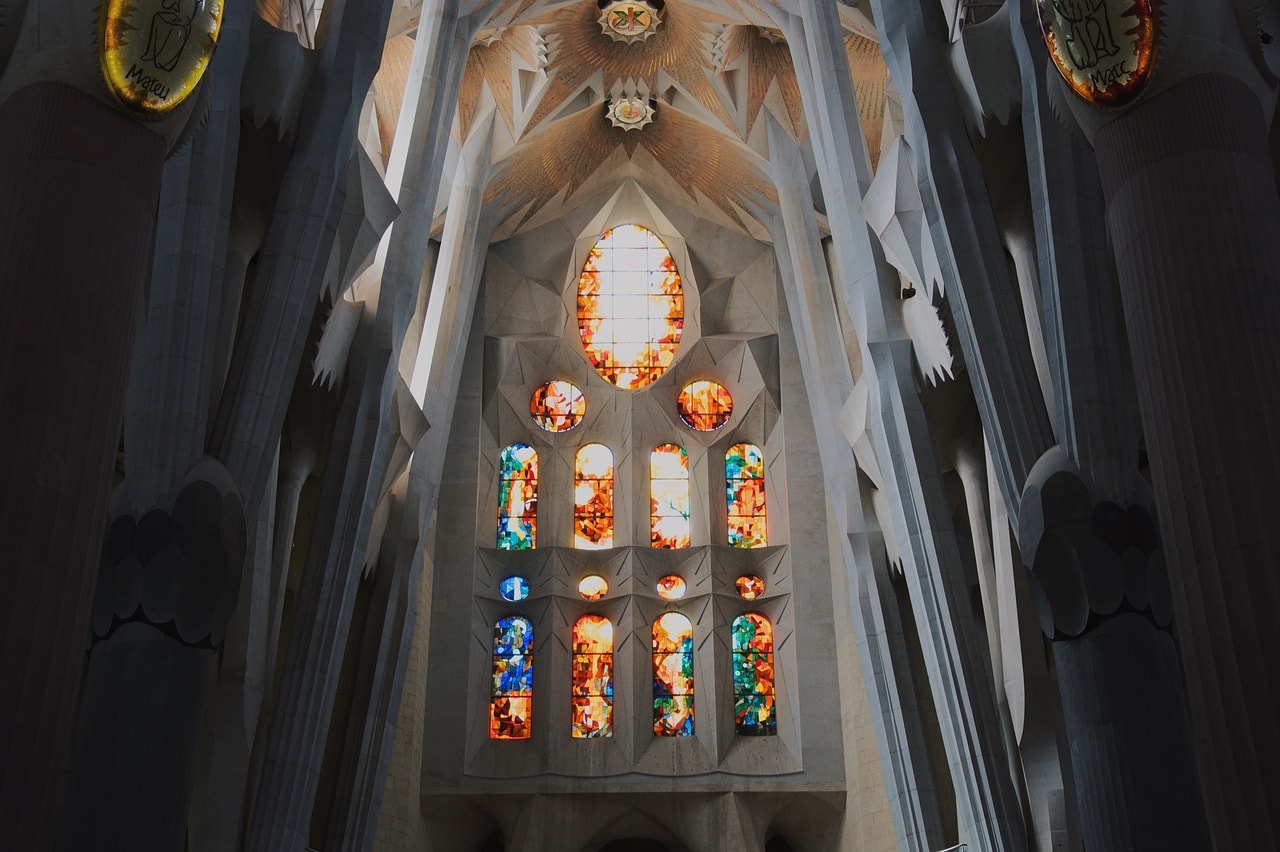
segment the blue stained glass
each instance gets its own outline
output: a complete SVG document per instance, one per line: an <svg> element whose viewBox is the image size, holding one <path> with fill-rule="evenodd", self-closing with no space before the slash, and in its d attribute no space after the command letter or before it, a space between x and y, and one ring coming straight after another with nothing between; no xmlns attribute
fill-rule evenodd
<svg viewBox="0 0 1280 852"><path fill-rule="evenodd" d="M499 588L501 596L507 601L516 602L523 600L529 596L530 590L530 584L525 578L518 576L512 576L501 581Z"/></svg>

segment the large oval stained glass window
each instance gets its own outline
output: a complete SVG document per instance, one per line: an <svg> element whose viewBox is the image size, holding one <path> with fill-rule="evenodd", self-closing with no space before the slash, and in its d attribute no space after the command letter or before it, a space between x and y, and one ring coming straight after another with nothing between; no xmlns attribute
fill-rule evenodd
<svg viewBox="0 0 1280 852"><path fill-rule="evenodd" d="M638 389L653 383L673 363L683 329L684 299L681 278L669 250L657 235L640 225L621 225L606 232L591 250L579 279L577 306L579 332L591 364L603 377L621 389Z"/></svg>

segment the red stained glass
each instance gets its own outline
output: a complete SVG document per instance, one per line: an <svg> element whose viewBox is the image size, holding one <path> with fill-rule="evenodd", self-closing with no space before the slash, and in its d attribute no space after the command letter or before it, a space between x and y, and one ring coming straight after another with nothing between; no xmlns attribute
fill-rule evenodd
<svg viewBox="0 0 1280 852"><path fill-rule="evenodd" d="M572 738L612 737L613 655L613 626L609 619L594 614L582 616L575 624L573 630L572 697L573 708Z"/></svg>
<svg viewBox="0 0 1280 852"><path fill-rule="evenodd" d="M612 547L614 534L613 491L613 454L608 448L600 444L589 444L579 450L575 458L575 480L574 503L575 535L574 546L581 549L599 549Z"/></svg>
<svg viewBox="0 0 1280 852"><path fill-rule="evenodd" d="M686 385L677 398L677 406L681 419L692 428L699 431L713 431L722 427L729 421L732 411L732 400L728 390L720 384L707 380L699 380Z"/></svg>
<svg viewBox="0 0 1280 852"><path fill-rule="evenodd" d="M582 420L586 410L586 400L581 390L570 382L557 380L543 383L535 390L530 402L530 411L536 424L543 429L550 432L562 432L573 428Z"/></svg>
<svg viewBox="0 0 1280 852"><path fill-rule="evenodd" d="M606 232L591 250L580 275L577 302L579 332L591 364L604 378L621 389L637 389L651 384L673 363L683 329L684 307L682 280L668 249L654 233L638 225L623 225Z"/></svg>

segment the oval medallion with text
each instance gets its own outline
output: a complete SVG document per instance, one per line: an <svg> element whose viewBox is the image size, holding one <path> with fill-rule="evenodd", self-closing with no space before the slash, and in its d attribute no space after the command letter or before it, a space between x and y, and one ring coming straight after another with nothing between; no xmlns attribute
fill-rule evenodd
<svg viewBox="0 0 1280 852"><path fill-rule="evenodd" d="M1046 44L1053 61L1070 87L1084 100L1102 106L1119 106L1132 99L1147 82L1154 66L1156 51L1156 23L1153 0L1036 0Z"/></svg>
<svg viewBox="0 0 1280 852"><path fill-rule="evenodd" d="M196 88L207 66L217 41L223 12L223 0L104 0L99 35L100 64L109 88L117 99L132 110L146 117L159 118L183 103Z"/></svg>

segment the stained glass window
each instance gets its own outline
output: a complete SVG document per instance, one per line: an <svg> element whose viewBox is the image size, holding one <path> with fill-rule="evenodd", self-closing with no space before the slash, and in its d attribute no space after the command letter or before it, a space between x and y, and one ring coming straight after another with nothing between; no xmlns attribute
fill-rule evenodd
<svg viewBox="0 0 1280 852"><path fill-rule="evenodd" d="M746 613L735 618L732 624L732 646L735 705L735 732L740 735L775 735L777 731L773 655L773 626L766 617L757 613Z"/></svg>
<svg viewBox="0 0 1280 852"><path fill-rule="evenodd" d="M737 443L725 452L728 544L737 547L760 547L767 545L765 501L764 462L759 446L748 443Z"/></svg>
<svg viewBox="0 0 1280 852"><path fill-rule="evenodd" d="M689 618L679 613L668 611L653 622L654 706L654 733L658 736L691 736L694 730L693 629Z"/></svg>
<svg viewBox="0 0 1280 852"><path fill-rule="evenodd" d="M610 620L602 616L589 614L578 619L573 628L572 698L573 706L572 738L612 737L613 653L613 626Z"/></svg>
<svg viewBox="0 0 1280 852"><path fill-rule="evenodd" d="M501 454L499 469L499 494L497 547L506 550L532 549L536 544L537 510L537 452L526 444L517 443L506 447Z"/></svg>
<svg viewBox="0 0 1280 852"><path fill-rule="evenodd" d="M762 578L754 575L742 575L735 580L735 587L739 595L746 600L753 600L760 596L765 591L765 584Z"/></svg>
<svg viewBox="0 0 1280 852"><path fill-rule="evenodd" d="M547 431L554 432L566 431L576 426L586 413L586 398L578 387L567 381L556 380L544 383L534 390L530 403L530 412L538 426Z"/></svg>
<svg viewBox="0 0 1280 852"><path fill-rule="evenodd" d="M533 630L531 622L522 616L509 616L499 619L494 628L493 683L489 729L490 739L526 739L531 737L531 721L533 678Z"/></svg>
<svg viewBox="0 0 1280 852"><path fill-rule="evenodd" d="M528 597L530 590L530 586L527 580L520 576L513 576L502 580L498 587L501 595L505 600L515 602L520 601Z"/></svg>
<svg viewBox="0 0 1280 852"><path fill-rule="evenodd" d="M673 362L683 328L684 298L680 275L668 249L654 233L638 225L623 225L606 232L590 251L579 280L577 308L580 336L593 367L609 382L622 389L641 389L656 380Z"/></svg>
<svg viewBox="0 0 1280 852"><path fill-rule="evenodd" d="M687 589L687 585L683 578L676 575L666 575L658 580L656 587L657 592L660 597L666 600L678 600L685 596Z"/></svg>
<svg viewBox="0 0 1280 852"><path fill-rule="evenodd" d="M597 443L584 446L577 452L575 460L575 488L574 495L575 547L583 549L599 549L612 547L614 527L613 508L613 454L606 446Z"/></svg>
<svg viewBox="0 0 1280 852"><path fill-rule="evenodd" d="M699 431L714 431L727 423L732 412L732 400L728 390L716 382L705 380L699 380L684 386L677 399L677 406L681 419L692 428Z"/></svg>
<svg viewBox="0 0 1280 852"><path fill-rule="evenodd" d="M651 454L650 476L651 492L651 545L658 548L681 548L690 546L690 491L687 452L676 444L661 444Z"/></svg>
<svg viewBox="0 0 1280 852"><path fill-rule="evenodd" d="M598 575L588 575L581 580L578 587L580 596L589 601L595 601L601 599L608 591L609 586L606 580L602 577Z"/></svg>

